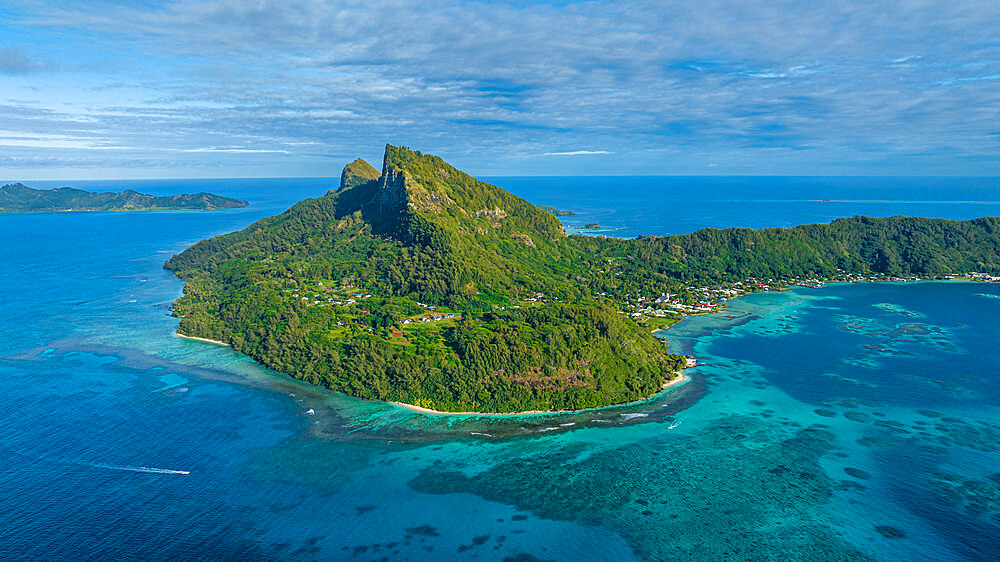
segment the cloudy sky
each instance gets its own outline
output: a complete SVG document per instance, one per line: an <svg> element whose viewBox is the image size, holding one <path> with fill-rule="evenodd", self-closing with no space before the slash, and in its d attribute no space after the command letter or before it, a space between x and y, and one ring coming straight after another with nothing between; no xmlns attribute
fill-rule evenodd
<svg viewBox="0 0 1000 562"><path fill-rule="evenodd" d="M403 144L436 154L478 175L658 174L841 175L1000 175L1000 2L717 1L551 2L244 0L140 2L5 2L0 5L0 181L40 179L335 176L346 162L358 156L378 162L384 143Z"/></svg>

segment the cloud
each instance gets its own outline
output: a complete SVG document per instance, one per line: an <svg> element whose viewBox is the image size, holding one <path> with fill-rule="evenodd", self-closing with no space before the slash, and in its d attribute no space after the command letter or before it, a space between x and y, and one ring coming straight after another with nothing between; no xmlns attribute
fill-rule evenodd
<svg viewBox="0 0 1000 562"><path fill-rule="evenodd" d="M182 152L195 153L223 153L246 154L266 154L270 153L283 154L289 154L289 151L283 150L256 149L236 147L204 147L206 148L183 149Z"/></svg>
<svg viewBox="0 0 1000 562"><path fill-rule="evenodd" d="M29 58L22 49L16 48L2 48L0 51L0 74L26 74L42 70L46 67L44 64Z"/></svg>
<svg viewBox="0 0 1000 562"><path fill-rule="evenodd" d="M668 3L640 0L628 4L371 0L212 0L199 2L168 0L157 5L31 1L0 22L0 30L43 59L55 60L44 46L59 43L59 82L37 80L42 74L14 77L24 84L0 89L0 104L17 105L18 112L0 111L0 128L42 137L79 136L81 143L135 148L148 159L197 164L283 166L329 175L330 155L375 150L385 142L403 143L440 154L477 171L500 173L609 172L682 173L704 167L694 162L755 162L800 173L823 173L882 155L884 170L914 154L926 155L927 169L947 169L948 162L964 173L1000 172L989 127L1000 119L1000 94L995 87L1000 68L1000 43L988 39L1000 25L1000 4L957 0L941 6L915 0L875 3L710 0ZM536 157L604 154L608 151L545 152L553 147L614 146L618 171L600 169L602 159L540 159ZM8 67L41 69L18 49L1 49L13 62ZM9 147L31 157L46 147ZM960 168L967 161L977 161L977 169Z"/></svg>
<svg viewBox="0 0 1000 562"><path fill-rule="evenodd" d="M549 152L542 154L545 156L566 156L589 155L594 155L611 154L613 153L608 151L602 150L576 150L578 151L558 152Z"/></svg>

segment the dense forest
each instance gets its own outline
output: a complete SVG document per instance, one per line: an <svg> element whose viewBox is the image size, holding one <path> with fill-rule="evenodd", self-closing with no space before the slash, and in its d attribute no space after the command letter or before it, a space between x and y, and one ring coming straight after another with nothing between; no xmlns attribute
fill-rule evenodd
<svg viewBox="0 0 1000 562"><path fill-rule="evenodd" d="M624 313L634 301L669 293L689 298L696 287L760 280L780 281L842 274L937 275L975 271L996 272L1000 263L999 218L958 221L897 217L878 219L856 217L786 229L708 229L685 235L624 240L566 235L554 215L501 189L472 178L435 156L388 145L381 173L360 159L347 166L339 190L299 203L284 213L260 220L244 230L202 241L168 261L166 266L187 281L184 296L175 303L180 333L223 341L277 371L359 397L406 402L441 410L502 412L541 409L574 409L626 402L655 394L684 364L684 358L669 353L664 343Z"/></svg>

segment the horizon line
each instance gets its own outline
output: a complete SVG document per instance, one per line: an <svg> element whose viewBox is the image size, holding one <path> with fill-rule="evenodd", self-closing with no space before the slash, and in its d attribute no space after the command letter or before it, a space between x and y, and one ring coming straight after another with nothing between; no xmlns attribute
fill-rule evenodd
<svg viewBox="0 0 1000 562"><path fill-rule="evenodd" d="M810 174L638 174L542 174L516 175L468 174L474 178L733 178L737 177L752 178L961 178L1000 179L1000 175L983 175L893 174L842 174L832 175ZM193 177L141 177L129 178L117 177L93 179L69 179L59 178L55 179L41 178L4 180L0 185L33 182L114 182L137 181L195 181L218 180L298 180L307 179L322 180L326 179L340 181L340 176L304 176L215 176Z"/></svg>

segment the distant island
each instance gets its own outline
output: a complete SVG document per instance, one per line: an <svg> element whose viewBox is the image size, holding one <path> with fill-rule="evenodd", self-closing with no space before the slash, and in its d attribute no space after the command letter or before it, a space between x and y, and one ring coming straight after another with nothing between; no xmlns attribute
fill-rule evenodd
<svg viewBox="0 0 1000 562"><path fill-rule="evenodd" d="M47 190L34 189L19 183L0 186L0 213L48 212L65 211L135 211L158 210L208 210L245 207L249 202L208 193L188 194L158 197L129 190L118 193L109 192L97 193L66 187Z"/></svg>
<svg viewBox="0 0 1000 562"><path fill-rule="evenodd" d="M591 223L586 223L583 227L583 229L592 230L596 230L601 229L601 225L599 223L593 222L589 222Z"/></svg>
<svg viewBox="0 0 1000 562"><path fill-rule="evenodd" d="M731 297L801 281L821 279L872 279L893 276L944 276L966 271L1000 273L1000 218L959 221L903 217L881 218L855 217L785 229L705 229L690 234L630 239L568 236L554 215L497 187L475 179L434 156L391 145L386 147L381 172L359 159L345 169L339 189L252 224L244 230L201 241L164 264L186 281L183 296L174 303L181 334L225 343L279 372L354 396L453 412L514 412L577 409L625 403L654 395L675 379L688 362L651 334L653 329L674 323L680 314L709 311Z"/></svg>
<svg viewBox="0 0 1000 562"><path fill-rule="evenodd" d="M539 205L538 208L550 213L556 216L571 216L577 214L573 211L569 210L564 210L556 208L552 206L544 205Z"/></svg>

